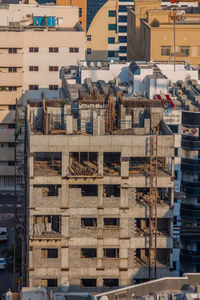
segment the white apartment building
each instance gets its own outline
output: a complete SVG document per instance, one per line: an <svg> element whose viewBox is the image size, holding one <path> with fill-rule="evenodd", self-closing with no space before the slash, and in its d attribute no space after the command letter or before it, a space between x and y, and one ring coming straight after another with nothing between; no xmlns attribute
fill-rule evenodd
<svg viewBox="0 0 200 300"><path fill-rule="evenodd" d="M22 105L28 99L34 99L41 98L41 92L45 92L45 98L59 98L61 86L60 72L61 66L71 65L76 64L77 60L85 58L85 34L79 22L78 8L74 7L47 6L12 4L0 8L0 190L11 190L14 186L14 149L15 107L16 99L18 99L18 105Z"/></svg>

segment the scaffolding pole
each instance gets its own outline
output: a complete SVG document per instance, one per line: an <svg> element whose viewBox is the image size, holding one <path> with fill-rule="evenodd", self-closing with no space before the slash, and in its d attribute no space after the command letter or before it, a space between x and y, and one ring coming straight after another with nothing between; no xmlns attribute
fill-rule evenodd
<svg viewBox="0 0 200 300"><path fill-rule="evenodd" d="M157 267L156 263L157 257L157 200L158 196L157 185L158 161L157 155L158 139L157 134L155 135L150 137L150 171L149 186L150 190L149 201L149 280L154 279L156 279L157 275Z"/></svg>

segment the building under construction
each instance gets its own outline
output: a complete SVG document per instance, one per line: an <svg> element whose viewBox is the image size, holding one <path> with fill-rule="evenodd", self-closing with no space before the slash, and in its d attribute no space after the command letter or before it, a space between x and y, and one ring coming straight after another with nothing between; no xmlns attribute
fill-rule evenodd
<svg viewBox="0 0 200 300"><path fill-rule="evenodd" d="M148 100L140 97L126 98L112 82L106 84L102 80L94 83L88 78L84 84L68 85L65 91L65 100L30 100L27 106L27 143L29 167L29 286L46 286L51 288L69 285L69 289L87 288L93 290L127 285L174 274L172 256L173 242L174 162L174 135L163 120L163 105L161 100Z"/></svg>

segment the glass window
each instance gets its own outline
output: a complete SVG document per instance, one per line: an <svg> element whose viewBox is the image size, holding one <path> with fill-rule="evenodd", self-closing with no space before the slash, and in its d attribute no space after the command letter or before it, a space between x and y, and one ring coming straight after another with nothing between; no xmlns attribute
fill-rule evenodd
<svg viewBox="0 0 200 300"><path fill-rule="evenodd" d="M92 53L91 48L87 48L87 54L91 54Z"/></svg>
<svg viewBox="0 0 200 300"><path fill-rule="evenodd" d="M115 38L113 37L108 37L108 44L115 44Z"/></svg>
<svg viewBox="0 0 200 300"><path fill-rule="evenodd" d="M170 56L171 52L171 46L161 46L161 56Z"/></svg>
<svg viewBox="0 0 200 300"><path fill-rule="evenodd" d="M111 17L116 17L116 11L114 10L109 10L108 12L108 16Z"/></svg>
<svg viewBox="0 0 200 300"><path fill-rule="evenodd" d="M87 41L91 41L92 37L91 35L87 35Z"/></svg>
<svg viewBox="0 0 200 300"><path fill-rule="evenodd" d="M79 48L74 47L70 47L69 50L70 53L78 53L79 52Z"/></svg>
<svg viewBox="0 0 200 300"><path fill-rule="evenodd" d="M180 52L186 55L187 56L191 55L190 54L190 47L188 46L180 46Z"/></svg>
<svg viewBox="0 0 200 300"><path fill-rule="evenodd" d="M108 30L116 30L116 24L108 24Z"/></svg>

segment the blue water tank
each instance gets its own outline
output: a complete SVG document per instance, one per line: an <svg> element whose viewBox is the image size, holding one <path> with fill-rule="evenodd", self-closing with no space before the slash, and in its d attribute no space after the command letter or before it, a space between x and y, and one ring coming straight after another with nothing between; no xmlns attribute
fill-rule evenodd
<svg viewBox="0 0 200 300"><path fill-rule="evenodd" d="M34 26L40 26L55 27L56 23L56 21L55 17L43 16L34 16Z"/></svg>

